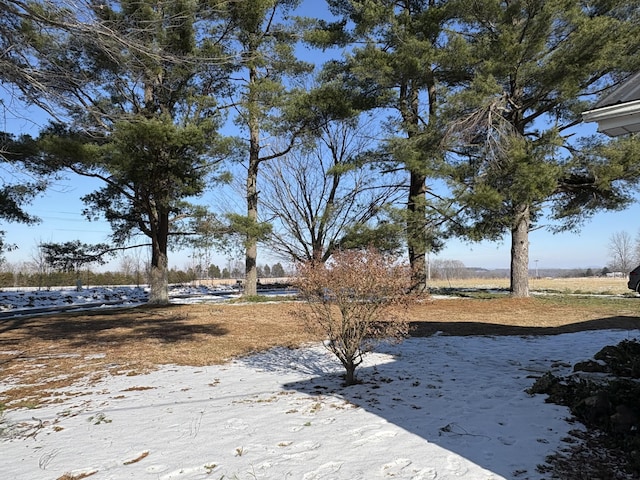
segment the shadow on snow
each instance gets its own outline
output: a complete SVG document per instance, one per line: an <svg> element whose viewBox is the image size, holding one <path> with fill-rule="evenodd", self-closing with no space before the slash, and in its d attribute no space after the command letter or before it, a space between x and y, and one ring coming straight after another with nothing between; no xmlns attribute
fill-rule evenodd
<svg viewBox="0 0 640 480"><path fill-rule="evenodd" d="M377 352L385 356L384 361L359 368L356 373L360 383L349 387L343 386L343 370L335 358L332 365L325 360L332 354L324 350L278 350L269 355L246 358L242 362L261 370L278 371L294 368L310 378L285 384L284 388L313 396L326 395L339 397L448 451L454 452L480 467L507 478L526 473L518 470L518 458L530 448L544 450L549 442L548 454L552 453L566 432L552 431L546 418L537 418L539 410L531 407L545 402L541 396L533 398L525 392L546 369L552 359L540 358L535 346L537 336L607 329L640 329L640 318L622 316L582 322L562 327L512 327L474 323L456 325L424 322L413 326L413 349L406 350L393 345L382 344ZM527 353L526 365L497 352L500 346L497 341L510 343L510 351L517 349ZM549 404L549 415L562 419L569 415L568 410ZM456 327L456 337L440 333L430 337L435 332ZM428 343L422 343L414 337L429 337ZM419 451L406 454L420 456Z"/></svg>

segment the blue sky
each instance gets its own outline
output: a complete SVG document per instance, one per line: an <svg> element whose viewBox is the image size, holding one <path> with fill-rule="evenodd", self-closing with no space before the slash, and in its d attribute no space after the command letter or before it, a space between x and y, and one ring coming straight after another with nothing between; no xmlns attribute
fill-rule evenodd
<svg viewBox="0 0 640 480"><path fill-rule="evenodd" d="M20 247L16 250L6 253L6 259L11 262L30 261L39 242L63 242L77 239L89 243L108 241L110 226L104 222L87 222L81 214L83 206L80 197L100 187L99 181L77 177L56 184L43 196L36 199L28 210L42 219L40 224L31 226L16 224L5 224L1 227L6 231L6 240ZM530 233L530 268L601 268L607 264L609 259L608 246L611 235L617 232L626 231L635 239L640 233L640 204L636 203L622 212L602 212L585 224L579 233L552 234L543 229ZM508 237L502 242L469 243L452 239L435 258L462 261L467 267L498 268L509 268L510 242ZM38 128L46 123L46 118L41 112L32 110L5 112L4 128L11 131L37 134ZM190 251L170 253L170 265L180 269L190 264ZM263 251L258 262L272 264L279 259L269 258L268 253ZM596 124L585 124L580 127L581 133L593 133L596 128ZM219 254L214 256L214 262L222 266L227 264L228 259ZM214 202L220 198L209 193L205 198ZM117 260L111 265L117 268Z"/></svg>
<svg viewBox="0 0 640 480"><path fill-rule="evenodd" d="M87 222L81 214L83 205L79 198L101 186L97 181L79 177L60 182L33 202L28 211L42 219L39 225L2 224L0 228L6 231L6 242L18 245L18 249L7 253L5 257L10 262L28 261L34 256L38 242L61 242L79 239L85 243L107 242L110 231L109 225L104 222ZM634 240L640 235L640 204L636 203L623 212L604 212L597 215L584 226L579 233L552 234L543 229L530 233L530 268L601 268L607 264L609 259L608 245L612 234L623 231L628 232ZM498 268L509 268L510 254L510 240L507 236L504 241L497 243L485 242L472 244L456 240L449 241L444 250L434 258L462 261L467 267ZM47 123L47 116L36 108L27 109L11 100L7 92L0 91L0 97L4 98L0 129L16 133L28 133L36 136L39 129ZM299 14L310 15L326 15L325 3L306 0ZM190 262L190 251L170 253L170 266L184 269ZM596 131L596 124L584 124L579 127L579 134L590 134ZM267 263L271 264L278 260L268 256L267 252L262 251L258 260L259 264ZM223 255L214 255L214 262L221 266L226 265L228 261ZM214 202L216 197L210 194L204 198ZM110 265L117 268L117 260Z"/></svg>

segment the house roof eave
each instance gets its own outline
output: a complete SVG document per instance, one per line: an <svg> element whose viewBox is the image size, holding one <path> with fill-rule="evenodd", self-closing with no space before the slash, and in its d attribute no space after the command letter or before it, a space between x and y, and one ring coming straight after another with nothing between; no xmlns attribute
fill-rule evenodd
<svg viewBox="0 0 640 480"><path fill-rule="evenodd" d="M598 122L598 131L614 137L623 134L640 132L640 100L633 101L594 109L583 113L583 120L586 122Z"/></svg>
<svg viewBox="0 0 640 480"><path fill-rule="evenodd" d="M601 99L595 105L594 110L606 107L640 100L640 70L626 79L617 87L613 89L613 91Z"/></svg>

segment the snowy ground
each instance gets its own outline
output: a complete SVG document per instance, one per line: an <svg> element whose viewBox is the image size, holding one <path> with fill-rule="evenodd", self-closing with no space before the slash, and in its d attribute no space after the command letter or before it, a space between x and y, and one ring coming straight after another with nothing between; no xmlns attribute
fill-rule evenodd
<svg viewBox="0 0 640 480"><path fill-rule="evenodd" d="M112 306L135 305L146 302L148 297L148 289L141 287L113 286L115 287L94 287L78 289L74 287L56 287L49 289L39 289L35 288L27 289L22 288L16 289L12 288L0 290L0 314L5 316L26 313L31 313L35 310L42 310L53 309L57 307L74 308L96 308ZM214 301L225 300L238 296L238 291L230 287L208 287L172 286L169 291L169 295L171 303L189 303L201 301Z"/></svg>
<svg viewBox="0 0 640 480"><path fill-rule="evenodd" d="M223 366L195 367L167 366L147 375L106 377L97 384L76 385L68 389L84 395L34 410L10 410L0 426L0 478L15 480L42 480L66 478L117 479L293 479L297 480L342 479L452 479L481 480L546 478L535 469L551 453L561 448L568 432L581 426L567 421L568 409L544 402L544 396L530 396L524 391L546 370L566 375L574 363L591 357L604 346L640 336L639 330L627 331L592 331L552 336L461 337L437 336L409 339L401 344L386 346L368 357L359 374L362 384L346 388L340 385L341 366L320 344L295 350L279 349L237 360Z"/></svg>

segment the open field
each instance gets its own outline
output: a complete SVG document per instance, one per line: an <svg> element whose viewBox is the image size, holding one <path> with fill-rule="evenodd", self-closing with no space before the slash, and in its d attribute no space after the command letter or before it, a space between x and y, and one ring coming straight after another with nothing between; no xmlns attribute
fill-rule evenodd
<svg viewBox="0 0 640 480"><path fill-rule="evenodd" d="M551 277L529 278L529 284L531 292L583 293L608 294L634 294L627 287L628 276L620 277ZM435 289L448 288L454 288L509 289L509 277L497 278L432 279L428 282L430 287ZM191 283L195 285L209 285L218 286L223 285L227 286L237 284L237 279L216 279L214 280L198 280ZM289 282L291 278L268 278L260 280L262 284L278 283L285 284Z"/></svg>
<svg viewBox="0 0 640 480"><path fill-rule="evenodd" d="M531 292L580 293L633 295L632 291L627 288L628 277L610 277L581 277L559 278L530 278L529 285ZM467 279L434 279L428 283L433 288L472 288L495 289L509 289L509 278L469 278Z"/></svg>

